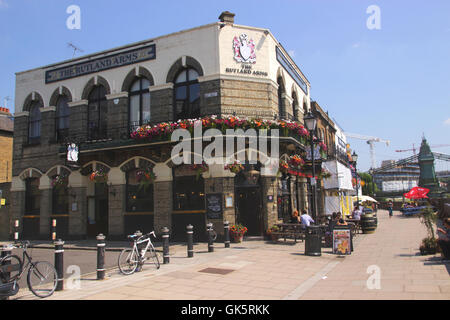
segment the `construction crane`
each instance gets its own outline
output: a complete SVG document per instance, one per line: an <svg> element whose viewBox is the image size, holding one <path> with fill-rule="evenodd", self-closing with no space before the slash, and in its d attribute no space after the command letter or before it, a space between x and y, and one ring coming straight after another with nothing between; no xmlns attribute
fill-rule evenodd
<svg viewBox="0 0 450 320"><path fill-rule="evenodd" d="M413 154L416 155L416 150L418 149L416 149L414 144L413 143L413 148L411 149L395 150L395 152L406 152L413 151ZM446 147L450 147L450 144L442 144L438 145L433 145L429 147L431 148L435 148Z"/></svg>
<svg viewBox="0 0 450 320"><path fill-rule="evenodd" d="M371 168L376 168L376 164L374 146L374 142L382 142L386 143L387 146L389 146L390 142L389 140L385 140L377 137L370 136L366 136L358 134L351 133L345 132L346 137L364 140L369 144L370 148L371 164Z"/></svg>

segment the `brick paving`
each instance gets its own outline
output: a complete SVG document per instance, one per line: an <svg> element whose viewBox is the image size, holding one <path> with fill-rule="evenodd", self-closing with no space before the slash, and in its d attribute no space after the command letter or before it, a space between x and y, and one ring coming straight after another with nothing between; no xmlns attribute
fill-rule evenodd
<svg viewBox="0 0 450 320"><path fill-rule="evenodd" d="M386 211L380 210L378 214L378 228L374 234L358 235L354 243L355 250L350 256L340 257L332 254L330 248L323 248L321 257L304 256L304 243L280 240L277 244L261 241L245 241L241 244L232 244L231 248L224 248L222 243L216 244L215 252L207 253L207 244L196 245L194 258L187 258L185 245L175 245L171 247L170 263L162 266L159 270L153 270L151 266L144 266L143 271L129 276L123 276L116 271L110 271L104 281L92 281L94 276L81 279L81 289L58 292L48 299L121 300L155 299L162 300L223 300L232 299L236 300L327 299L351 300L364 299L450 299L450 262L442 262L439 255L423 256L418 255L420 242L426 235L426 231L417 218L403 218L398 211L390 220ZM368 289L367 282L371 275L367 271L368 267L373 265L379 268L381 277L379 289ZM210 273L204 272L206 268L220 268L232 272ZM31 294L22 294L20 299L35 299Z"/></svg>

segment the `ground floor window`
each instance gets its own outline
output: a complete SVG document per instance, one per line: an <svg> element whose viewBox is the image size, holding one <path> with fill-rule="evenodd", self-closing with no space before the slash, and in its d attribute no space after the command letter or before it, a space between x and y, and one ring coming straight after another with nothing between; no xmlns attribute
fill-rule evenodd
<svg viewBox="0 0 450 320"><path fill-rule="evenodd" d="M68 177L61 176L57 176L53 177L52 182L53 187L52 190L52 214L69 214L69 204L68 181Z"/></svg>
<svg viewBox="0 0 450 320"><path fill-rule="evenodd" d="M145 170L137 169L133 169L135 170L128 171L126 175L126 212L146 212L153 211L154 209L153 193L154 191L153 183L151 178Z"/></svg>
<svg viewBox="0 0 450 320"><path fill-rule="evenodd" d="M203 177L191 176L185 176L181 177L175 177L173 183L173 210L205 210L205 205L204 182Z"/></svg>
<svg viewBox="0 0 450 320"><path fill-rule="evenodd" d="M40 212L40 200L39 179L37 178L28 178L30 179L26 179L25 204L25 214L28 215L32 214L37 216Z"/></svg>

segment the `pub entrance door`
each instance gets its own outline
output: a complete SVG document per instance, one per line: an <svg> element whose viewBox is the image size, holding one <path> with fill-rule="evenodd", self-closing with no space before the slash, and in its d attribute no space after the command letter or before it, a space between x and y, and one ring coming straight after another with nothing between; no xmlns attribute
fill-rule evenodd
<svg viewBox="0 0 450 320"><path fill-rule="evenodd" d="M263 235L264 232L262 214L262 206L261 189L258 185L253 187L241 187L236 189L237 209L237 223L241 223L243 225L248 228L247 235L252 236L258 236Z"/></svg>
<svg viewBox="0 0 450 320"><path fill-rule="evenodd" d="M108 217L109 213L108 196L108 185L105 183L95 183L95 195L88 197L88 203L87 236L92 239L101 233L106 236L108 233Z"/></svg>

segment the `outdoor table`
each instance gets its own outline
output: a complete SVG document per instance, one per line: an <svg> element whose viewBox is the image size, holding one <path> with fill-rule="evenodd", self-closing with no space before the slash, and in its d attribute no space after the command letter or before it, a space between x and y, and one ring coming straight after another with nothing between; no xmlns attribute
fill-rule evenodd
<svg viewBox="0 0 450 320"><path fill-rule="evenodd" d="M292 236L294 237L295 244L297 240L298 239L302 239L303 236L305 232L305 226L299 223L281 223L276 225L280 228L280 231L274 233L284 238L285 242L287 238L287 237Z"/></svg>
<svg viewBox="0 0 450 320"><path fill-rule="evenodd" d="M357 233L361 226L361 220L355 219L350 219L348 218L344 221L354 224L355 228L355 233Z"/></svg>

